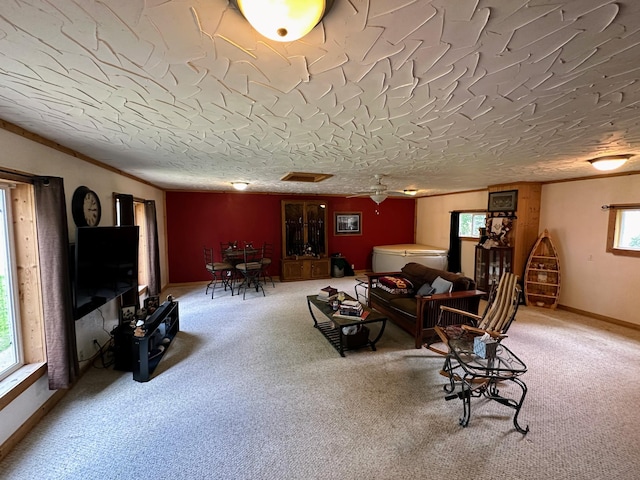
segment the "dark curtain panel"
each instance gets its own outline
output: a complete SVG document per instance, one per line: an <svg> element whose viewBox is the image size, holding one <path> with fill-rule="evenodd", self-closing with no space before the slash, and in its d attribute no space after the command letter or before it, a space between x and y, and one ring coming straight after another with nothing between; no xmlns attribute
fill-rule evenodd
<svg viewBox="0 0 640 480"><path fill-rule="evenodd" d="M41 282L43 298L45 337L49 385L49 389L69 389L79 376L79 365L77 355L75 324L73 316L72 297L69 268L69 239L63 179L56 177L39 177L34 179L35 200Z"/></svg>
<svg viewBox="0 0 640 480"><path fill-rule="evenodd" d="M461 272L461 241L459 235L459 224L460 212L454 212L451 212L450 227L450 241L448 255L448 271L453 272Z"/></svg>
<svg viewBox="0 0 640 480"><path fill-rule="evenodd" d="M120 217L120 221L118 226L130 226L135 225L134 206L134 199L133 195L121 194L116 194L116 198L119 202L120 206L119 211Z"/></svg>
<svg viewBox="0 0 640 480"><path fill-rule="evenodd" d="M146 228L149 257L148 288L148 292L150 296L159 295L161 289L160 266L160 262L158 240L158 235L155 200L147 200L145 203L145 210Z"/></svg>
<svg viewBox="0 0 640 480"><path fill-rule="evenodd" d="M123 194L116 194L115 196L119 203L119 224L116 226L135 226L134 203L134 199L133 195ZM139 307L139 301L138 288L134 290L129 290L121 295L121 302L122 306L134 306Z"/></svg>

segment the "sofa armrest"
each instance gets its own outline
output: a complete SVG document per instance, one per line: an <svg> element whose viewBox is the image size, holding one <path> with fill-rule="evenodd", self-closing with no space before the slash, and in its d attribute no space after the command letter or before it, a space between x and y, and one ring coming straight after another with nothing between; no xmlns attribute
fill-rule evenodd
<svg viewBox="0 0 640 480"><path fill-rule="evenodd" d="M433 334L433 330L436 325L441 319L441 307L444 306L463 313L452 313L444 324L445 325L456 323L464 323L464 321L459 320L461 315L466 315L470 310L472 314L478 311L480 300L486 293L479 290L466 290L428 296L416 296L417 302L417 320L419 324L415 326L420 330L420 334L415 336L416 348L421 348L423 339L428 336Z"/></svg>

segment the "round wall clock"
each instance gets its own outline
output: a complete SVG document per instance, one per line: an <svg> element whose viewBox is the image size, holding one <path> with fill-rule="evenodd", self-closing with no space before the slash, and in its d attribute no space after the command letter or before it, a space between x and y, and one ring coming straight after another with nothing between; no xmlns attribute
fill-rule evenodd
<svg viewBox="0 0 640 480"><path fill-rule="evenodd" d="M98 226L101 216L101 205L97 194L86 186L80 186L75 191L72 198L72 215L75 223L78 227L87 226Z"/></svg>

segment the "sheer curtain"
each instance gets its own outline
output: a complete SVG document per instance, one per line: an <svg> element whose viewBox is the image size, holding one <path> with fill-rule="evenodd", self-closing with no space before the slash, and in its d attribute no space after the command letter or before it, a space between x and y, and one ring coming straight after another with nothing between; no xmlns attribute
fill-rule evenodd
<svg viewBox="0 0 640 480"><path fill-rule="evenodd" d="M50 389L69 389L79 376L79 365L77 355L75 324L73 316L72 297L69 268L69 239L63 179L56 177L38 177L33 180L34 186L41 282L43 300L45 335L49 385Z"/></svg>
<svg viewBox="0 0 640 480"><path fill-rule="evenodd" d="M159 295L161 288L159 247L158 244L158 235L155 200L148 200L144 202L145 208L146 232L149 258L148 287L148 292L150 296Z"/></svg>

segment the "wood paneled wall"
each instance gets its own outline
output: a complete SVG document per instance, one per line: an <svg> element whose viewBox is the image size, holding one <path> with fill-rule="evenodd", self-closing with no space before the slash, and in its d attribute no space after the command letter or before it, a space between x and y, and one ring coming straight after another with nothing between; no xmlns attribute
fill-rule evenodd
<svg viewBox="0 0 640 480"><path fill-rule="evenodd" d="M516 218L511 236L511 245L513 248L513 272L522 280L529 254L539 235L540 208L542 183L524 182L515 183L496 185L487 187L490 193L503 191L514 190L518 190Z"/></svg>

